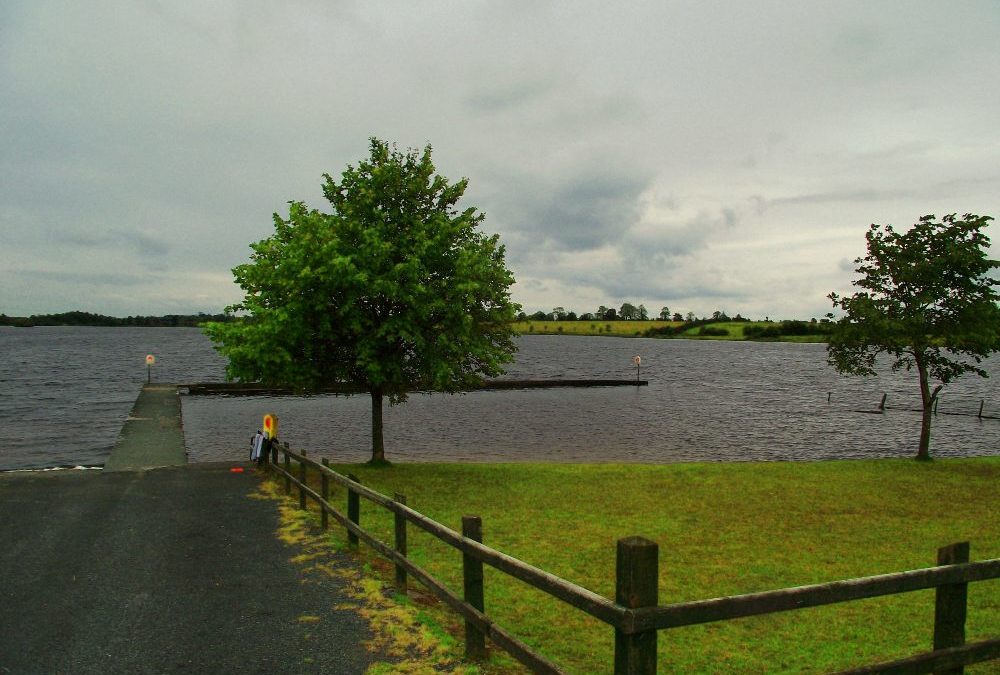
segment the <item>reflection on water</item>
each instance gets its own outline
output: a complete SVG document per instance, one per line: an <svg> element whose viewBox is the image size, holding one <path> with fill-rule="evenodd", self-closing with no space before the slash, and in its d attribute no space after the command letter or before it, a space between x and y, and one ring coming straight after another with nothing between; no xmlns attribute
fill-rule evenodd
<svg viewBox="0 0 1000 675"><path fill-rule="evenodd" d="M865 379L840 377L826 363L824 345L544 336L524 336L510 378L634 378L633 355L642 354L642 376L650 386L481 392L459 395L415 394L403 405L385 409L386 456L393 461L668 462L702 460L765 460L908 456L914 453L919 414L904 409L920 405L914 376L904 372ZM197 329L38 328L0 331L0 417L13 434L0 452L0 468L103 463L145 377L144 354L156 353L155 380L177 382L222 380L224 363ZM365 461L370 455L370 402L368 397L184 397L183 404L185 438L192 461L243 459L264 412L279 414L282 440L339 461ZM945 388L939 411L968 411L972 416L939 415L933 424L932 454L942 456L999 455L1000 421L976 419L980 399L987 401L984 414L1000 416L999 380L969 377ZM874 409L884 391L892 408L883 415L859 414L854 409Z"/></svg>

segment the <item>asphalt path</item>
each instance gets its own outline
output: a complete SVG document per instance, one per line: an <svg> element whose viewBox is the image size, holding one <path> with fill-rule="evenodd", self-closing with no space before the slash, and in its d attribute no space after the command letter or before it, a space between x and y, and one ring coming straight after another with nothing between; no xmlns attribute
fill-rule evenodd
<svg viewBox="0 0 1000 675"><path fill-rule="evenodd" d="M257 488L258 475L232 472L230 464L175 467L136 472L73 471L0 474L0 674L63 673L363 673L373 658L361 644L371 635L355 611L335 608L350 602L334 578L304 577L290 559L297 552L277 539L278 517L273 502L248 497Z"/></svg>

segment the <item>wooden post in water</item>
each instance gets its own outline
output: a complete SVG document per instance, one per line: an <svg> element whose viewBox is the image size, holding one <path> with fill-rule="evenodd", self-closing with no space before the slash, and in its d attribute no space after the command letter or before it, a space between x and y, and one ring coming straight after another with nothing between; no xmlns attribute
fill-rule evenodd
<svg viewBox="0 0 1000 675"><path fill-rule="evenodd" d="M829 404L831 401L832 392L828 392L828 396L827 401Z"/></svg>
<svg viewBox="0 0 1000 675"><path fill-rule="evenodd" d="M940 396L936 396L934 400L933 413L933 414L937 415L938 413L938 405L940 398Z"/></svg>
<svg viewBox="0 0 1000 675"><path fill-rule="evenodd" d="M328 513L325 505L329 500L329 478L326 472L321 472L321 494L324 504L321 504L321 526L324 531L328 529ZM324 467L329 467L329 463L328 459L324 457L320 460Z"/></svg>
<svg viewBox="0 0 1000 675"><path fill-rule="evenodd" d="M616 602L627 608L655 607L658 603L658 544L642 537L628 537L617 541L616 588ZM657 668L657 633L655 629L629 635L616 628L615 633L615 654L614 675L655 675Z"/></svg>
<svg viewBox="0 0 1000 675"><path fill-rule="evenodd" d="M404 557L407 555L407 522L404 516L398 513L394 513L394 519L395 551ZM395 570L395 588L397 593L405 595L407 592L407 574L406 569L402 566L396 563ZM398 504L406 505L407 501L405 495L396 492L394 499Z"/></svg>
<svg viewBox="0 0 1000 675"><path fill-rule="evenodd" d="M965 627L967 612L967 596L968 582L938 586L936 590L934 637L933 646L935 651L965 645ZM939 548L937 559L938 565L947 565L965 563L970 561L970 547L968 542L962 542ZM962 675L964 668L959 667L942 671L937 671L939 675Z"/></svg>
<svg viewBox="0 0 1000 675"><path fill-rule="evenodd" d="M360 522L360 495L348 486L348 519L357 526ZM358 547L359 543L359 539L358 535L348 530L348 542L351 547ZM360 484L360 479L351 473L346 476L352 481Z"/></svg>
<svg viewBox="0 0 1000 675"><path fill-rule="evenodd" d="M305 487L307 479L307 465L304 459L307 453L304 449L301 452L303 459L299 463L299 510L306 510L306 496Z"/></svg>
<svg viewBox="0 0 1000 675"><path fill-rule="evenodd" d="M984 399L981 399L981 403L979 409L979 411L977 417L981 419L982 417L984 406Z"/></svg>
<svg viewBox="0 0 1000 675"><path fill-rule="evenodd" d="M881 411L884 411L887 397L887 393L883 393L878 409Z"/></svg>
<svg viewBox="0 0 1000 675"><path fill-rule="evenodd" d="M463 576L464 600L480 611L484 613L483 563L466 553L463 553ZM481 660L486 657L485 634L466 619L465 626L466 648L465 657L470 660ZM464 537L482 543L482 524L480 516L462 516L462 533Z"/></svg>

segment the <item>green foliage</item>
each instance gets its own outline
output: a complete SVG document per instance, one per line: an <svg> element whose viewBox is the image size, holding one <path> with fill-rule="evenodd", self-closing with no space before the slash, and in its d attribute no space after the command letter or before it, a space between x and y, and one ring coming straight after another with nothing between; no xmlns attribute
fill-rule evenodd
<svg viewBox="0 0 1000 675"><path fill-rule="evenodd" d="M753 340L759 340L774 339L789 336L828 336L833 328L831 323L806 322L795 320L786 320L779 323L759 323L747 324L743 329L744 339Z"/></svg>
<svg viewBox="0 0 1000 675"><path fill-rule="evenodd" d="M986 372L977 365L991 353L1000 349L1000 318L994 287L1000 283L990 275L1000 264L986 257L990 239L982 232L992 217L966 214L960 219L951 213L938 222L933 215L924 216L909 231L898 233L890 226L872 225L866 234L868 255L857 259L857 272L863 276L854 283L861 290L848 297L830 293L832 304L846 313L834 326L828 345L828 360L840 373L865 376L874 375L877 355L886 354L892 358L891 369L917 369L924 410L918 457L928 458L930 411L940 386L932 392L928 383L931 377L944 385L968 372L986 377Z"/></svg>
<svg viewBox="0 0 1000 675"><path fill-rule="evenodd" d="M254 244L250 262L233 269L237 283L247 292L244 300L229 310L248 312L252 317L242 324L211 324L206 331L227 359L229 377L289 386L306 391L348 381L373 394L373 413L380 417L382 395L393 404L405 401L408 391L420 388L454 392L487 376L498 376L515 351L510 325L518 308L510 300L509 289L513 282L498 235L486 236L477 230L484 217L473 208L457 208L468 182L464 179L452 184L435 172L430 149L402 152L373 137L368 159L345 169L338 183L327 173L322 191L332 207L331 214L309 209L301 202L291 202L287 219L274 214L275 234Z"/></svg>

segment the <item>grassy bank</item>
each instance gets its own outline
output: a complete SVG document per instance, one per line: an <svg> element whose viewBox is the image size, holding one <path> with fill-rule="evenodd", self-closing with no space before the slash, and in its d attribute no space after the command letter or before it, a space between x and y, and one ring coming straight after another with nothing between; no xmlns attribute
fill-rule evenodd
<svg viewBox="0 0 1000 675"><path fill-rule="evenodd" d="M607 321L603 320L583 321L536 321L532 320L512 323L513 330L520 334L533 334L598 335L624 337L636 337L642 335L651 328L674 327L682 325L682 322L662 321L658 320L648 321Z"/></svg>
<svg viewBox="0 0 1000 675"><path fill-rule="evenodd" d="M643 465L396 465L382 470L357 465L339 467L386 494L405 493L411 506L458 531L462 514L482 515L486 543L599 593L613 598L616 539L637 533L660 545L660 604L751 592L932 566L937 546L971 540L973 559L1000 558L1000 457L920 463L910 460L844 461L836 462ZM928 650L932 632L934 591L923 592L661 632L659 639L660 672L828 672ZM496 620L574 674L610 672L613 649L612 629L487 567L486 607ZM1000 582L971 584L967 630L969 641L1000 635ZM410 557L456 589L461 589L461 555L410 527ZM392 542L392 519L363 502L362 524Z"/></svg>

